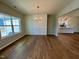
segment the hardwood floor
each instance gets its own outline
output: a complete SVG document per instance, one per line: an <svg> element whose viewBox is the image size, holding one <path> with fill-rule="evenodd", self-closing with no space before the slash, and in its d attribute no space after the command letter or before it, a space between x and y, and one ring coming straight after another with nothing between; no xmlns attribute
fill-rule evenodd
<svg viewBox="0 0 79 59"><path fill-rule="evenodd" d="M27 36L21 39L17 42L11 45L2 51L0 51L0 59L79 59L79 34L61 34L57 37L51 36Z"/></svg>

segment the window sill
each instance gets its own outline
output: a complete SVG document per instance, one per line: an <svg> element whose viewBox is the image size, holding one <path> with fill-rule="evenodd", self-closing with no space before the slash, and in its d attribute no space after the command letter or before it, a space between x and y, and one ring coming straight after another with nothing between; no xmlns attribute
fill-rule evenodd
<svg viewBox="0 0 79 59"><path fill-rule="evenodd" d="M3 37L0 39L4 39L9 38L13 36L21 33L22 32L17 32L19 33L14 33L14 34Z"/></svg>

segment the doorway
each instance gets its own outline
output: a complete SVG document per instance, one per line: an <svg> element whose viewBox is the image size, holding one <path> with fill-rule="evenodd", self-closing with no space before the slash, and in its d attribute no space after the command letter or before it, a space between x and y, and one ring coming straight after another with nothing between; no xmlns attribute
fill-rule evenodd
<svg viewBox="0 0 79 59"><path fill-rule="evenodd" d="M57 30L58 34L61 33L74 33L74 29L72 25L71 27L72 23L71 25L71 17L69 16L61 16L63 17L58 17L58 32Z"/></svg>

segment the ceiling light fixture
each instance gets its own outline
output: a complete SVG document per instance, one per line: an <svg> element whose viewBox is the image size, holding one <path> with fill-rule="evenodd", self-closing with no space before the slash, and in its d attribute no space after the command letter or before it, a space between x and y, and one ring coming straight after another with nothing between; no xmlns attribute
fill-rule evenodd
<svg viewBox="0 0 79 59"><path fill-rule="evenodd" d="M35 8L36 10L36 16L34 17L35 21L41 21L43 19L40 13L40 8L39 1L34 1L36 2L32 4L36 4Z"/></svg>
<svg viewBox="0 0 79 59"><path fill-rule="evenodd" d="M38 4L37 9L37 14L38 14L36 18L39 22L40 21L43 19L39 11L40 6Z"/></svg>

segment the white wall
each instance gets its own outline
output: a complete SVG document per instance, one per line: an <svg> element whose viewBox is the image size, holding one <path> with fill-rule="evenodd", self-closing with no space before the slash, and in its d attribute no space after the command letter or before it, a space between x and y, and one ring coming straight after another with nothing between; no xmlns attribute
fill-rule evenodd
<svg viewBox="0 0 79 59"><path fill-rule="evenodd" d="M74 29L74 32L79 32L79 17L71 17L71 19L69 21L70 26Z"/></svg>
<svg viewBox="0 0 79 59"><path fill-rule="evenodd" d="M73 0L72 2L65 7L63 7L65 8L60 11L62 12L59 12L58 16L61 16L65 14L70 12L71 11L76 9L79 8L79 0Z"/></svg>
<svg viewBox="0 0 79 59"><path fill-rule="evenodd" d="M26 34L29 35L47 35L47 14L42 14L36 15L37 14L33 15L29 15L25 17L26 21ZM40 19L37 19L38 18Z"/></svg>

